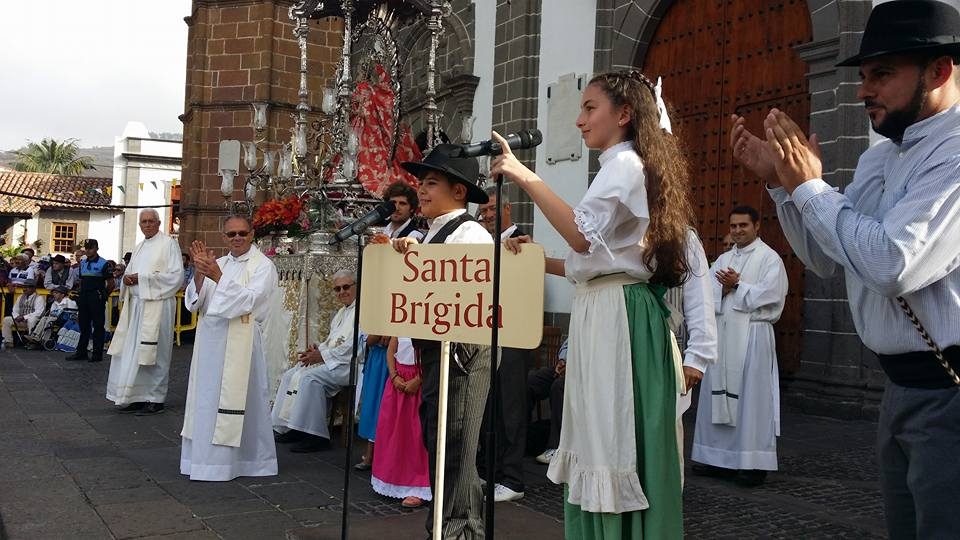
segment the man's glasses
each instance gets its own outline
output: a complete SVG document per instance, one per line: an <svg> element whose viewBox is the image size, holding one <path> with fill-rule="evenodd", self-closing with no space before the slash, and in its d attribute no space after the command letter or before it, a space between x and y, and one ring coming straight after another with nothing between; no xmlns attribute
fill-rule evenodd
<svg viewBox="0 0 960 540"><path fill-rule="evenodd" d="M351 283L351 284L340 286L334 286L333 289L334 292L338 293L342 291L346 291L353 287L355 285Z"/></svg>
<svg viewBox="0 0 960 540"><path fill-rule="evenodd" d="M237 236L244 237L248 236L250 233L250 231L229 231L224 233L224 235L228 238L233 238Z"/></svg>

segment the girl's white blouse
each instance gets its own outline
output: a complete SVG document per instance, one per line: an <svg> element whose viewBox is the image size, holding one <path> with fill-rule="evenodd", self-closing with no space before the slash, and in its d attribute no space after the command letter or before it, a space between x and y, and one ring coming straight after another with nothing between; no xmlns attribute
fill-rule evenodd
<svg viewBox="0 0 960 540"><path fill-rule="evenodd" d="M645 175L642 162L631 141L625 141L607 149L599 157L601 168L581 201L574 209L574 217L578 228L590 244L588 251L584 253L570 252L565 261L566 278L575 283L584 283L600 275L625 273L641 281L647 281L653 273L643 263L643 240L649 221Z"/></svg>

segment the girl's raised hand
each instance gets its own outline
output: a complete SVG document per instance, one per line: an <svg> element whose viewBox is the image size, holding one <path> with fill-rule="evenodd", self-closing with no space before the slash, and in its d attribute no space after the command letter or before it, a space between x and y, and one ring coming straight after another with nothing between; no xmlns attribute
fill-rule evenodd
<svg viewBox="0 0 960 540"><path fill-rule="evenodd" d="M490 177L492 178L499 174L516 183L523 189L529 183L540 181L539 177L516 158L505 139L494 130L491 137L502 147L502 153L494 158L491 164Z"/></svg>

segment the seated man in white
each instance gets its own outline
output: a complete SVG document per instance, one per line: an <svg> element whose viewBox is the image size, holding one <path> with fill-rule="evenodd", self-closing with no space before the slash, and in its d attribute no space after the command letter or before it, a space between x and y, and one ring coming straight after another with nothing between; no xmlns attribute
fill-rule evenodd
<svg viewBox="0 0 960 540"><path fill-rule="evenodd" d="M46 309L46 303L44 298L36 293L36 283L31 279L27 279L20 285L21 295L15 302L12 309L12 315L3 318L2 325L3 346L7 349L13 348L13 328L15 324L22 331L31 332Z"/></svg>
<svg viewBox="0 0 960 540"><path fill-rule="evenodd" d="M298 364L285 372L281 379L272 413L276 441L280 443L296 443L290 451L300 453L315 452L329 448L328 399L336 395L348 382L354 339L354 316L356 292L355 276L351 271L341 270L333 276L333 290L342 306L331 321L329 336L320 344L311 345L307 351L300 353Z"/></svg>

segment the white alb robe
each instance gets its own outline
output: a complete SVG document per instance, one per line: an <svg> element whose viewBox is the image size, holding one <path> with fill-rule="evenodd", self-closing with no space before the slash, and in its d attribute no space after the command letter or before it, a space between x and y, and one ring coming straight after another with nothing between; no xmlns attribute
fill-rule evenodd
<svg viewBox="0 0 960 540"><path fill-rule="evenodd" d="M183 283L183 271L180 247L176 240L162 233L158 233L152 237L143 241L135 247L130 263L126 268L124 275L138 274L138 285L123 286L125 300L122 310L130 310L128 328L121 353L112 357L106 393L106 397L119 406L140 402L164 403L166 397L174 336L174 329L177 305L176 295ZM137 352L141 339L145 302L155 301L161 304L155 364L142 366Z"/></svg>
<svg viewBox="0 0 960 540"><path fill-rule="evenodd" d="M325 341L317 345L323 359L322 363L309 366L298 364L285 372L281 379L271 415L273 426L277 432L284 433L292 429L329 439L328 412L328 399L334 396L349 383L349 371L353 348L354 303L349 306L341 307L331 321L329 334Z"/></svg>
<svg viewBox="0 0 960 540"><path fill-rule="evenodd" d="M268 386L260 329L270 315L269 299L278 285L278 275L272 262L260 264L250 277L246 286L239 285L239 278L250 256L249 252L238 257L228 255L217 259L223 275L218 283L206 278L199 292L192 280L185 291L184 303L189 310L200 312L194 347L199 349L196 355L194 406L192 413L192 435L183 435L180 468L182 474L189 475L191 480L227 481L240 476L275 476L278 470L275 447L270 422ZM253 349L242 435L239 447L212 444L218 412L227 336L230 320L251 313L256 323L253 329Z"/></svg>
<svg viewBox="0 0 960 540"><path fill-rule="evenodd" d="M723 296L720 282L714 284L719 336L719 358L717 364L708 367L701 385L694 440L691 459L698 462L730 469L777 470L776 438L779 434L779 380L773 324L778 320L782 312L788 287L787 274L781 257L759 238L745 248L734 248L721 255L710 270L711 276L721 269L732 268L742 275L737 289Z"/></svg>

